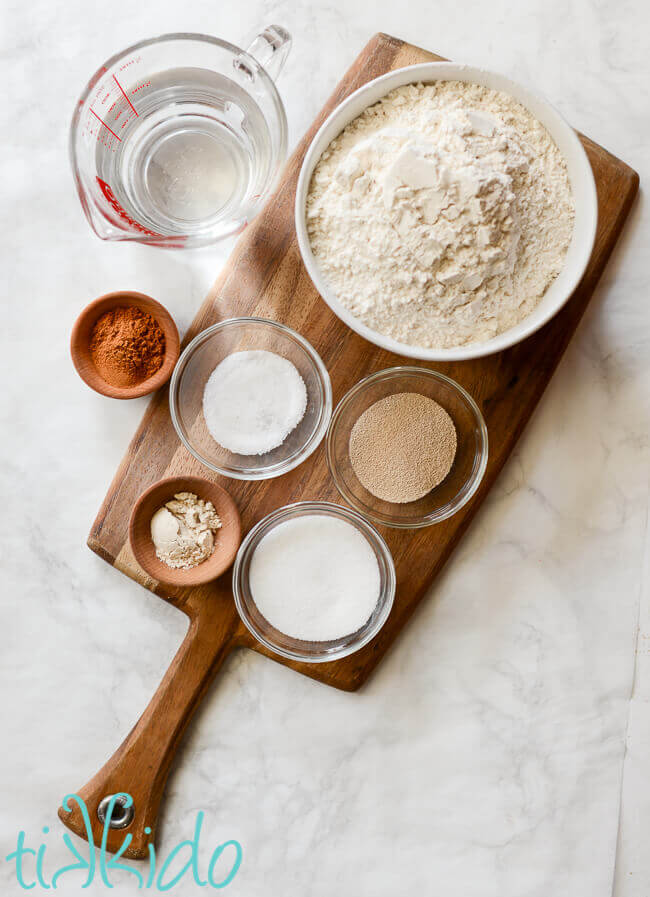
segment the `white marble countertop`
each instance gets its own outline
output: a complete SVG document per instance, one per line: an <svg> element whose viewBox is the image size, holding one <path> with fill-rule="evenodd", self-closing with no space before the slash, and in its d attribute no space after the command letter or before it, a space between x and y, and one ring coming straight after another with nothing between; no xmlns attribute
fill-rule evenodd
<svg viewBox="0 0 650 897"><path fill-rule="evenodd" d="M191 833L197 810L205 810L205 844L238 838L245 860L229 891L244 895L437 893L473 897L567 894L580 897L615 897L646 897L650 890L648 749L650 745L650 603L647 524L650 337L646 268L650 250L650 217L642 194L587 314L512 459L422 610L363 692L350 695L326 688L249 652L228 661L189 732L168 786L159 847L163 852ZM137 39L169 31L205 31L241 43L255 26L277 22L292 31L295 45L280 83L294 145L368 37L380 29L458 60L495 68L544 92L575 126L639 170L643 182L650 175L647 35L650 17L641 1L567 4L558 0L507 0L398 4L387 2L175 2L94 4L37 0L5 8L0 67L6 92L0 111L5 148L1 156L4 298L2 420L2 700L0 844L6 857L22 828L35 843L48 842L48 871L66 860L56 810L63 795L83 785L113 751L145 706L185 631L181 615L107 566L84 546L87 532L146 402L114 403L87 390L68 361L69 330L81 306L100 293L126 286L153 294L185 329L231 247L191 254L158 252L141 246L102 243L88 229L73 190L66 149L67 123L82 85L103 59ZM0 863L2 894L22 893L7 862ZM115 893L138 893L124 874ZM622 773L623 801L616 855Z"/></svg>

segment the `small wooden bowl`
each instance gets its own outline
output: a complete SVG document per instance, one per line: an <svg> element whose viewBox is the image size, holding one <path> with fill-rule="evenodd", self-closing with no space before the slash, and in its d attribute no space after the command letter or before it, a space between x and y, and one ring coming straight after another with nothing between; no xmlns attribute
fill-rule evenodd
<svg viewBox="0 0 650 897"><path fill-rule="evenodd" d="M215 579L227 570L233 562L242 539L239 511L232 497L221 486L200 477L188 476L166 478L152 485L139 498L133 508L129 524L129 540L135 559L149 576L165 585L180 586L197 586ZM222 527L216 532L213 554L197 566L187 570L171 568L158 559L151 536L150 528L151 520L155 512L178 492L192 492L199 498L212 503L222 523Z"/></svg>
<svg viewBox="0 0 650 897"><path fill-rule="evenodd" d="M165 384L170 377L180 355L180 339L174 320L164 306L152 298L142 293L131 291L116 291L101 296L85 307L74 324L71 336L70 351L75 368L85 383L97 392L108 397L120 399L130 399L140 397L153 392ZM165 334L165 354L162 366L152 377L132 387L116 387L109 384L100 376L92 360L90 352L90 342L93 326L101 315L118 307L135 307L153 316Z"/></svg>

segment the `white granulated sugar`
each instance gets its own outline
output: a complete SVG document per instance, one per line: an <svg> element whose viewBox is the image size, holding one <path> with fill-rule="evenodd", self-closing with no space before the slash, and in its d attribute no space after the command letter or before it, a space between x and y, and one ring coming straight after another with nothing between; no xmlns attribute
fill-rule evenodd
<svg viewBox="0 0 650 897"><path fill-rule="evenodd" d="M349 522L326 515L315 514L295 518L279 524L261 539L252 556L249 573L250 590L258 610L273 627L293 638L309 641L329 641L355 632L367 622L376 606L380 589L379 567L373 550L362 534Z"/></svg>
<svg viewBox="0 0 650 897"><path fill-rule="evenodd" d="M348 125L325 151L314 172L307 201L307 222L312 249L319 265L341 303L370 328L402 342L425 347L450 347L487 340L519 323L533 310L562 268L573 230L574 206L565 160L545 128L521 105L507 95L475 84L439 81L429 85L412 84L394 90Z"/></svg>
<svg viewBox="0 0 650 897"><path fill-rule="evenodd" d="M307 405L307 391L303 380L295 366L287 359L273 352L262 350L252 350L230 353L213 371L205 386L203 397L203 413L209 433L222 447L234 453L249 455L259 455L270 451L282 444L303 418Z"/></svg>

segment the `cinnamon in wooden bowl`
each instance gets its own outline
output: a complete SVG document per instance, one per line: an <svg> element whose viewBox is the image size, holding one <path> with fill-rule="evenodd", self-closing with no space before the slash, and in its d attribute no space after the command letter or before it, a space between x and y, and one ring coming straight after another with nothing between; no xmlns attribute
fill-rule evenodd
<svg viewBox="0 0 650 897"><path fill-rule="evenodd" d="M150 313L133 306L119 306L103 313L94 323L90 340L90 356L99 374L112 387L134 387L149 379L158 372L164 361L166 340L162 328Z"/></svg>
<svg viewBox="0 0 650 897"><path fill-rule="evenodd" d="M111 398L130 399L149 394L164 385L171 375L180 353L180 341L178 331L172 317L162 305L147 295L131 291L118 291L103 296L86 306L75 323L71 338L71 353L73 362L81 378L96 391Z"/></svg>

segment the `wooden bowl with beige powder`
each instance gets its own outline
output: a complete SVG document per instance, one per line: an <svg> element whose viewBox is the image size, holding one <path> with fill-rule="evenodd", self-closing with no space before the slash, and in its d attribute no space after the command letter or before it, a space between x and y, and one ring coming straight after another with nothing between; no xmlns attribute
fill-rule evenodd
<svg viewBox="0 0 650 897"><path fill-rule="evenodd" d="M212 581L224 573L233 562L242 539L240 516L236 503L224 488L209 480L194 476L182 476L163 479L149 487L139 498L133 508L129 525L129 543L136 561L151 578L166 585L177 586L196 586ZM188 569L170 567L157 556L151 532L151 522L154 515L178 494L191 493L206 502L210 502L218 516L221 525L214 535L214 546L209 556L199 564Z"/></svg>
<svg viewBox="0 0 650 897"><path fill-rule="evenodd" d="M458 383L439 373L425 368L405 366L380 371L357 383L341 400L333 415L327 438L327 455L330 472L341 495L354 508L378 523L398 528L416 528L439 522L454 514L469 501L479 487L487 463L488 449L487 429L478 405Z"/></svg>

